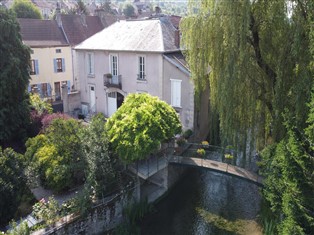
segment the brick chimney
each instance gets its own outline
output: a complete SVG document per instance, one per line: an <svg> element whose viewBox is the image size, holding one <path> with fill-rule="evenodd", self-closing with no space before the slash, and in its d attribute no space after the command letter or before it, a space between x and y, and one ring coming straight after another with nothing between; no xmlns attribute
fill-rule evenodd
<svg viewBox="0 0 314 235"><path fill-rule="evenodd" d="M158 6L156 6L155 9L155 14L157 15L162 13L160 12L162 12L160 7Z"/></svg>
<svg viewBox="0 0 314 235"><path fill-rule="evenodd" d="M176 29L174 33L175 33L174 36L174 43L177 48L180 48L180 30Z"/></svg>
<svg viewBox="0 0 314 235"><path fill-rule="evenodd" d="M105 18L105 10L103 9L95 9L94 14L94 15L99 17L104 27L107 27L108 26L106 21Z"/></svg>
<svg viewBox="0 0 314 235"><path fill-rule="evenodd" d="M56 11L55 9L56 15L56 20L59 27L62 27L61 12L59 0L56 4Z"/></svg>

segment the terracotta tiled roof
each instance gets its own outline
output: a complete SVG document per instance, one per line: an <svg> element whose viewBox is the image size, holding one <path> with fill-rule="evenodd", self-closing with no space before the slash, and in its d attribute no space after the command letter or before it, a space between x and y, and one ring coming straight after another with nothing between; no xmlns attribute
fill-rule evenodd
<svg viewBox="0 0 314 235"><path fill-rule="evenodd" d="M86 40L77 46L76 49L98 50L125 51L156 52L177 51L180 49L175 45L175 27L171 23L167 17L161 17L156 19L121 21L117 22Z"/></svg>
<svg viewBox="0 0 314 235"><path fill-rule="evenodd" d="M171 14L170 19L171 23L178 29L179 29L180 21L181 21L181 17L180 16L172 15Z"/></svg>
<svg viewBox="0 0 314 235"><path fill-rule="evenodd" d="M97 16L72 15L60 15L64 32L65 33L68 40L71 45L75 45L80 43L86 39L90 37L96 33L102 30L104 27L99 17Z"/></svg>
<svg viewBox="0 0 314 235"><path fill-rule="evenodd" d="M56 21L52 20L27 19L22 19L18 19L20 26L22 39L24 43L32 47L51 46L63 46L68 44L61 30L58 26Z"/></svg>

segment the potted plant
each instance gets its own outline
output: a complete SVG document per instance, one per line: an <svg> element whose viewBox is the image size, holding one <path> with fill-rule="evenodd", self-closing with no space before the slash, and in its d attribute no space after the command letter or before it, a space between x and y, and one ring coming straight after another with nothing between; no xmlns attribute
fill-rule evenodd
<svg viewBox="0 0 314 235"><path fill-rule="evenodd" d="M185 146L183 145L186 143L186 139L183 137L179 137L176 142L179 147Z"/></svg>
<svg viewBox="0 0 314 235"><path fill-rule="evenodd" d="M226 163L229 164L231 164L232 159L234 158L233 155L232 155L228 153L229 154L226 154L224 155Z"/></svg>
<svg viewBox="0 0 314 235"><path fill-rule="evenodd" d="M191 129L189 129L183 132L183 137L186 139L188 139L192 136L193 132Z"/></svg>
<svg viewBox="0 0 314 235"><path fill-rule="evenodd" d="M181 136L182 137L179 137L176 141L177 148L176 146L175 150L176 154L180 154L182 152L182 148L185 144L186 143L186 139L185 138Z"/></svg>
<svg viewBox="0 0 314 235"><path fill-rule="evenodd" d="M198 150L197 148L197 153L199 157L204 157L206 153L206 152L203 148L199 148Z"/></svg>
<svg viewBox="0 0 314 235"><path fill-rule="evenodd" d="M210 146L209 145L208 141L202 141L201 144L203 147L203 148L207 148L206 149Z"/></svg>
<svg viewBox="0 0 314 235"><path fill-rule="evenodd" d="M113 77L111 73L107 73L109 74L106 74L107 79L108 78L112 78Z"/></svg>

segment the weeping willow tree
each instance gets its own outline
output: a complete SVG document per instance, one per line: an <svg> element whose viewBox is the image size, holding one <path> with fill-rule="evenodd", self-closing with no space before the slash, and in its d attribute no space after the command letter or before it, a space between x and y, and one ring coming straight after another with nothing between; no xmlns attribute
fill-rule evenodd
<svg viewBox="0 0 314 235"><path fill-rule="evenodd" d="M211 106L219 115L221 137L225 144L234 144L239 147L238 143L246 144L248 133L251 138L256 140L256 147L261 149L267 146L262 152L261 171L265 178L262 193L270 208L275 222L274 231L266 234L312 234L314 230L314 124L314 92L313 88L314 60L314 0L205 0L200 2L200 8L198 13L183 20L182 25L183 44L185 45L187 58L197 90L202 90L208 82L210 89Z"/></svg>
<svg viewBox="0 0 314 235"><path fill-rule="evenodd" d="M208 0L200 2L200 7L197 14L192 14L181 22L182 36L182 42L186 49L185 53L190 67L197 91L203 90L209 80L210 90L210 99L213 111L218 113L219 117L221 138L224 144L244 145L247 141L248 134L256 140L258 148L263 148L266 144L280 140L286 133L283 123L282 112L286 109L293 113L299 127L305 127L305 121L308 111L307 105L311 92L311 86L313 78L309 66L311 59L309 48L309 13L313 7L312 1L301 0L278 0L274 1L260 0ZM193 8L195 1L190 1L191 9Z"/></svg>

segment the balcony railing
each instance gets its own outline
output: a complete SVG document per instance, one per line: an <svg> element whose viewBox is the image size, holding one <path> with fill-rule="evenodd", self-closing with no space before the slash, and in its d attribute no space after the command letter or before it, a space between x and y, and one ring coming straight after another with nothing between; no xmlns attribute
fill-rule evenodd
<svg viewBox="0 0 314 235"><path fill-rule="evenodd" d="M113 76L107 75L109 74L104 74L104 86L109 87L107 88L113 87L117 88L122 89L122 82L121 84L122 77L121 75Z"/></svg>

